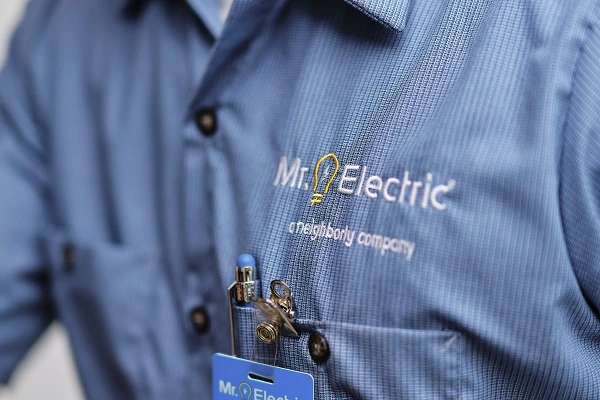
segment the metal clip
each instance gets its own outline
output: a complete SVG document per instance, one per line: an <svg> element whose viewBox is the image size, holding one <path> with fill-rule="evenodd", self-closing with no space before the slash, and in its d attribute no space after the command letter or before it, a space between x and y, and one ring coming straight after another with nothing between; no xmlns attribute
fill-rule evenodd
<svg viewBox="0 0 600 400"><path fill-rule="evenodd" d="M257 337L263 342L267 344L273 343L280 335L290 336L296 338L300 336L293 326L292 323L295 318L296 312L295 305L290 288L283 282L279 280L273 280L270 284L270 299L259 298L255 302L256 307L261 310L265 319L256 328Z"/></svg>

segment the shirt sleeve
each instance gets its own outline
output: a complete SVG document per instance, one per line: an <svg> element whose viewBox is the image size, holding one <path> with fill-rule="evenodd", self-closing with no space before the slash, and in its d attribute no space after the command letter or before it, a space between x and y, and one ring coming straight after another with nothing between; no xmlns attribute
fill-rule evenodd
<svg viewBox="0 0 600 400"><path fill-rule="evenodd" d="M44 26L47 22L52 2L32 0L12 41L7 61L0 75L0 382L7 382L15 367L53 318L45 256L42 244L42 233L50 218L48 212L50 197L46 131L40 111L38 89L40 80L35 74L44 68L43 57L39 50L43 43Z"/></svg>
<svg viewBox="0 0 600 400"><path fill-rule="evenodd" d="M565 127L561 163L560 198L564 232L572 266L583 295L594 312L596 317L600 317L600 19L597 11L592 17L573 81L572 90L570 94L570 104Z"/></svg>

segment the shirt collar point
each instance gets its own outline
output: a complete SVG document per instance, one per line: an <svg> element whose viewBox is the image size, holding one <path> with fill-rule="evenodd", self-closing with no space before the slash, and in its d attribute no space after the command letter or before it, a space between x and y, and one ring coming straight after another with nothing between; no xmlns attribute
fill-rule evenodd
<svg viewBox="0 0 600 400"><path fill-rule="evenodd" d="M405 28L410 0L345 0L345 1L371 18L381 24L397 32L402 32Z"/></svg>
<svg viewBox="0 0 600 400"><path fill-rule="evenodd" d="M193 0L188 0L188 3L199 16L207 29L215 38L220 36L223 27L223 23L220 19L218 13L219 11L214 2L200 2ZM144 10L148 4L155 0L115 0L115 2L120 8L124 15L130 18L137 18Z"/></svg>

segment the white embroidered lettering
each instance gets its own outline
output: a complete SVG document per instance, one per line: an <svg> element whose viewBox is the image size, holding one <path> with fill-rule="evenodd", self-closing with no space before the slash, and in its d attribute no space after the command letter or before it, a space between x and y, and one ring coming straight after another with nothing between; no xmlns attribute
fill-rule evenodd
<svg viewBox="0 0 600 400"><path fill-rule="evenodd" d="M356 176L348 176L348 172L351 171L357 170L361 167L357 165L345 165L344 168L341 179L340 179L338 187L338 192L350 195L354 192L354 188L348 188L344 187L345 182L351 183L356 182L357 178Z"/></svg>
<svg viewBox="0 0 600 400"><path fill-rule="evenodd" d="M383 184L382 179L378 176L374 175L369 178L366 183L365 190L365 195L370 198L376 198L378 197L378 193L381 189Z"/></svg>
<svg viewBox="0 0 600 400"><path fill-rule="evenodd" d="M438 210L442 211L446 209L447 205L441 202L439 198L440 194L445 194L452 190L455 186L455 181L451 179L447 185L439 185L435 187L431 190L431 196L430 201L433 207Z"/></svg>
<svg viewBox="0 0 600 400"><path fill-rule="evenodd" d="M300 158L295 158L289 170L287 168L287 158L283 155L280 160L278 171L273 185L277 186L278 185L284 186L291 180L289 186L294 187L300 167L301 162Z"/></svg>
<svg viewBox="0 0 600 400"><path fill-rule="evenodd" d="M395 185L399 185L400 181L396 178L390 178L388 179L387 179L383 187L383 197L386 201L391 202L397 201L396 200L396 196L390 195L389 192L389 188L392 184Z"/></svg>

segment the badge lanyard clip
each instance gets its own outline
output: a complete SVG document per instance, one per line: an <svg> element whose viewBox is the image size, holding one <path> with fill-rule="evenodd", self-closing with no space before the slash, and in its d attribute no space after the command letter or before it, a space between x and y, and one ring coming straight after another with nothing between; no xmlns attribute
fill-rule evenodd
<svg viewBox="0 0 600 400"><path fill-rule="evenodd" d="M267 344L272 343L278 339L280 334L296 338L300 336L292 324L296 314L296 309L290 288L283 282L279 280L273 280L270 284L270 299L258 298L255 302L255 306L262 311L264 319L256 328L256 336L263 342Z"/></svg>

